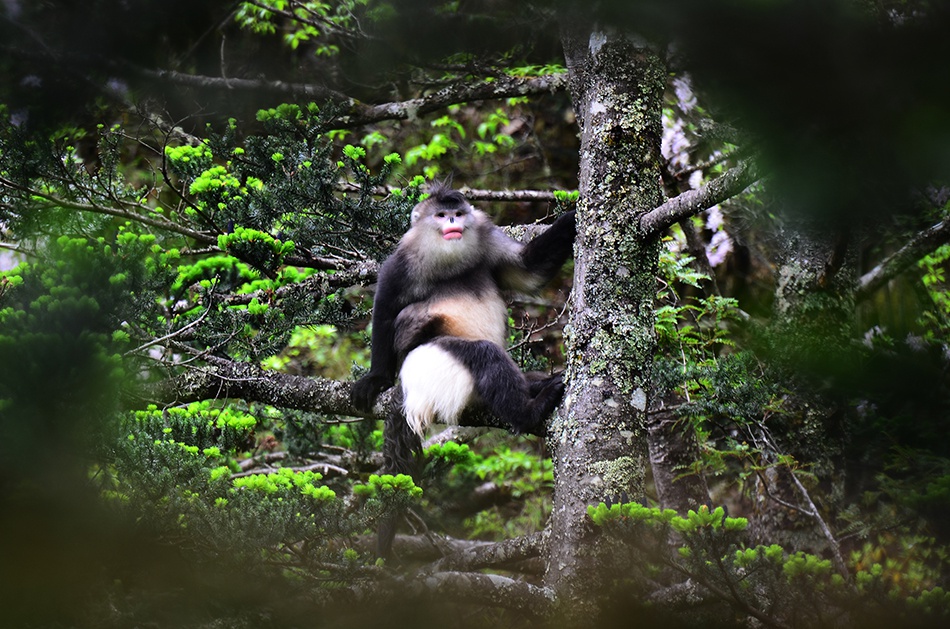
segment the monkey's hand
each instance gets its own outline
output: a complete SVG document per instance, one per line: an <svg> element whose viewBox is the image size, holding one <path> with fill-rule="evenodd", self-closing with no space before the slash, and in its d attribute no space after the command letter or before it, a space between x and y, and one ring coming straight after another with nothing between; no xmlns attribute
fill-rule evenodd
<svg viewBox="0 0 950 629"><path fill-rule="evenodd" d="M351 389L351 402L358 409L364 412L370 412L377 398L382 391L393 385L393 379L385 375L375 374L371 371L354 383Z"/></svg>

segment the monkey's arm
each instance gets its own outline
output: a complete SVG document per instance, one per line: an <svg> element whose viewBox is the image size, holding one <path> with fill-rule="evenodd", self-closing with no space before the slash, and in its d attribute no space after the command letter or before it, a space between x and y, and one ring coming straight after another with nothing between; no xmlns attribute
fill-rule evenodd
<svg viewBox="0 0 950 629"><path fill-rule="evenodd" d="M388 260L380 271L374 302L372 323L371 354L371 364L370 371L358 380L351 389L351 400L356 407L364 411L369 411L380 393L395 383L397 367L397 356L395 348L395 320L401 309L400 295L405 294L399 258Z"/></svg>
<svg viewBox="0 0 950 629"><path fill-rule="evenodd" d="M576 230L575 212L572 210L562 215L544 232L521 247L517 260L513 261L511 267L503 272L503 281L506 288L529 289L536 289L552 279L561 268L567 259L572 256Z"/></svg>

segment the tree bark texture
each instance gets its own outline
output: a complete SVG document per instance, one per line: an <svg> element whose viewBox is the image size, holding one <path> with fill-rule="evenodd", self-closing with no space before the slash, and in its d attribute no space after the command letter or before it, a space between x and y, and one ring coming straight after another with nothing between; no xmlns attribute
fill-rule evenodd
<svg viewBox="0 0 950 629"><path fill-rule="evenodd" d="M646 424L653 481L660 507L664 509L673 509L685 516L690 509L695 509L700 505L711 505L708 486L702 473L690 473L687 466L701 457L699 446L692 431L684 429L672 406L665 405L662 399L653 399Z"/></svg>
<svg viewBox="0 0 950 629"><path fill-rule="evenodd" d="M569 326L565 330L568 357L566 398L549 430L555 473L555 493L547 555L546 583L557 591L562 620L569 624L589 623L596 613L596 599L605 593L604 540L591 525L586 506L624 497L641 500L648 461L645 426L650 368L655 348L653 311L658 253L657 240L643 237L640 218L661 203L660 168L661 110L666 72L656 53L636 40L585 26L573 18L562 35L569 74L569 83L581 137L577 241L575 245L574 308Z"/></svg>
<svg viewBox="0 0 950 629"><path fill-rule="evenodd" d="M827 384L853 368L851 340L854 336L855 291L857 286L857 261L849 230L790 213L777 240L783 245L779 249L773 321L767 335L767 350L774 364L784 367L799 380L799 394L754 437L763 452L763 463L766 467L758 477L750 529L756 541L816 552L835 551L835 543L822 528L819 516L836 513L843 495L845 472L842 465L848 430L841 400L834 399ZM774 464L781 454L790 454L798 460L812 463L807 470L819 484L812 486L820 513L814 514L802 487L795 483L787 466Z"/></svg>

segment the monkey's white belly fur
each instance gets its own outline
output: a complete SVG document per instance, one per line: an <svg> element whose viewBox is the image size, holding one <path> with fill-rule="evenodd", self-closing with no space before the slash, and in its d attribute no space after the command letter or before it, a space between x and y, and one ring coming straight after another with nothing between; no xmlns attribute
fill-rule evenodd
<svg viewBox="0 0 950 629"><path fill-rule="evenodd" d="M499 294L493 293L480 297L465 295L452 296L440 299L432 304L429 309L431 315L441 317L445 322L445 331L447 335L473 340L488 340L504 348L507 326L507 306Z"/></svg>
<svg viewBox="0 0 950 629"><path fill-rule="evenodd" d="M454 424L462 411L468 404L474 394L474 381L468 369L447 351L433 344L427 344L413 349L405 358L400 373L401 384L404 397L403 405L406 419L413 431L421 437L427 427L437 417L446 423Z"/></svg>

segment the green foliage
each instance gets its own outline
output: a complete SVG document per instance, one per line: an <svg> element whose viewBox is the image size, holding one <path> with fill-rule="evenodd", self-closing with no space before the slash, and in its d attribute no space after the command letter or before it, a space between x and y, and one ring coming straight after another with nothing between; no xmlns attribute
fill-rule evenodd
<svg viewBox="0 0 950 629"><path fill-rule="evenodd" d="M641 522L651 524L668 524L676 515L676 511L669 509L664 510L644 506L638 503L614 503L608 506L604 502L597 505L589 505L587 511L594 524L598 526L609 526L613 524L625 523L629 521L634 522Z"/></svg>
<svg viewBox="0 0 950 629"><path fill-rule="evenodd" d="M344 333L332 325L297 327L289 338L286 346L278 355L267 358L262 363L265 368L303 375L316 375L328 378L342 379L349 375L353 361L367 366L369 362L369 353L367 348L358 344L355 337Z"/></svg>
<svg viewBox="0 0 950 629"><path fill-rule="evenodd" d="M128 367L122 353L129 349L129 333L122 328L139 319L137 308L145 302L144 294L154 278L138 256L151 250L152 237L123 232L117 244L105 240L62 236L49 243L42 258L0 274L0 429L11 453L18 457L48 447L62 447L76 439L87 445L95 442L98 429L86 422L107 415L115 408L117 388L124 382Z"/></svg>
<svg viewBox="0 0 950 629"><path fill-rule="evenodd" d="M496 449L491 455L482 458L474 464L473 471L480 479L491 478L498 483L503 483L510 487L513 497L521 498L553 488L553 469L551 459L544 457L539 457L533 453L504 446Z"/></svg>
<svg viewBox="0 0 950 629"><path fill-rule="evenodd" d="M211 168L213 156L208 146L202 143L196 146L185 145L177 146L165 146L165 156L173 173L181 177L195 180L204 172Z"/></svg>
<svg viewBox="0 0 950 629"><path fill-rule="evenodd" d="M196 561L222 561L245 570L266 570L267 562L275 561L288 566L319 560L338 561L341 551L330 542L361 533L380 512L379 506L346 510L336 491L322 483L322 475L310 469L275 468L265 473L244 473L238 463L262 424L261 419L231 405L222 406L209 402L201 402L162 410L154 407L125 415L113 427L114 440L108 465L102 466L95 477L104 497L121 513L146 523L159 536L187 546ZM379 485L389 490L415 496L411 481L399 480Z"/></svg>
<svg viewBox="0 0 950 629"><path fill-rule="evenodd" d="M932 303L932 307L921 311L920 322L925 332L925 339L944 343L948 341L947 331L950 330L950 296L946 276L946 270L947 264L950 259L950 245L940 245L934 252L925 256L918 261L918 266L923 272L922 282L927 295Z"/></svg>
<svg viewBox="0 0 950 629"><path fill-rule="evenodd" d="M723 507L711 509L703 505L682 517L673 511L646 507L637 503L601 504L587 507L592 522L606 534L632 544L604 562L616 565L625 579L638 570L647 571L653 579L664 579L663 570L685 575L724 597L736 614L734 621L739 622L750 615L772 623L790 626L824 626L825 618L848 614L854 622L888 620L908 622L933 622L947 613L947 599L942 588L932 588L908 597L881 587L884 570L879 564L847 574L838 573L830 560L803 551L789 552L779 545L748 545L745 534L748 524L747 519L726 517ZM647 568L633 560L634 555L647 562Z"/></svg>
<svg viewBox="0 0 950 629"><path fill-rule="evenodd" d="M358 495L369 498L377 498L390 499L395 496L403 495L408 498L413 499L422 495L422 489L416 485L411 477L403 474L391 475L387 474L379 475L370 475L367 483L354 488L354 492Z"/></svg>
<svg viewBox="0 0 950 629"><path fill-rule="evenodd" d="M516 143L513 137L506 132L511 122L511 112L503 108L497 108L493 111L472 115L456 106L450 108L450 113L430 121L431 128L442 130L429 135L425 141L406 150L403 156L404 165L410 168L419 164L427 178L437 178L444 170L444 164L447 160L468 154L488 160L498 159L514 151Z"/></svg>
<svg viewBox="0 0 950 629"><path fill-rule="evenodd" d="M729 331L728 324L738 319L736 300L713 294L698 297L694 295L685 298L680 294L690 289L697 289L709 278L693 269L694 257L674 251L672 247L668 246L660 249L659 270L663 282L657 294L658 304L655 311L658 344L661 350L688 356L691 361L701 361L715 358L722 349L734 346Z"/></svg>
<svg viewBox="0 0 950 629"><path fill-rule="evenodd" d="M530 77L544 76L554 74L562 74L567 72L567 68L559 64L547 64L545 65L532 65L508 68L507 71L511 76Z"/></svg>
<svg viewBox="0 0 950 629"><path fill-rule="evenodd" d="M459 444L450 441L443 444L439 444L431 446L426 450L426 457L432 461L436 461L443 462L450 466L470 467L478 464L483 459L474 453L468 445L464 444Z"/></svg>
<svg viewBox="0 0 950 629"><path fill-rule="evenodd" d="M241 27L262 35L280 34L283 44L294 50L303 47L310 49L314 55L329 56L339 53L339 38L359 28L359 18L364 17L371 19L379 13L370 0L345 0L333 2L310 1L304 2L290 2L286 0L266 0L255 2L241 2L233 17Z"/></svg>
<svg viewBox="0 0 950 629"><path fill-rule="evenodd" d="M426 463L424 475L427 480L425 505L440 525L461 535L489 539L500 539L541 530L550 512L550 500L553 483L553 469L551 460L524 449L512 448L510 444L490 446L487 439L486 444L475 447L451 442L433 446L426 450ZM464 504L479 488L494 497L488 505L480 505L474 514L470 514L471 506Z"/></svg>
<svg viewBox="0 0 950 629"><path fill-rule="evenodd" d="M242 227L236 227L232 233L218 235L218 247L239 259L250 261L251 267L272 272L282 264L285 257L294 251L294 243L290 241L284 242L258 230Z"/></svg>
<svg viewBox="0 0 950 629"><path fill-rule="evenodd" d="M132 412L132 419L137 427L130 435L155 435L160 434L167 438L188 444L203 451L212 448L234 454L248 444L258 423L257 418L233 406L217 407L210 401L193 402L187 406L162 409L150 404L145 410Z"/></svg>
<svg viewBox="0 0 950 629"><path fill-rule="evenodd" d="M295 490L317 502L330 502L336 498L336 493L325 486L316 486L314 483L322 478L321 474L310 471L299 472L286 468L282 468L273 474L255 474L234 479L231 492L235 494L242 491L253 492L260 492L270 496Z"/></svg>
<svg viewBox="0 0 950 629"><path fill-rule="evenodd" d="M667 239L667 246L660 250L659 268L662 281L657 293L656 324L659 355L654 364L654 379L660 390L672 391L686 400L678 406L678 416L684 419L683 429L689 431L699 445L701 458L682 467L683 474L734 474L740 480L754 477L764 466L753 434L764 417L781 413L780 401L788 389L779 384L780 376L771 371L749 350L738 351L733 336L740 320L737 301L701 291L708 278L693 268L694 258L678 250L677 240Z"/></svg>
<svg viewBox="0 0 950 629"><path fill-rule="evenodd" d="M608 506L603 502L596 506L588 505L588 514L596 526L608 526L615 524L642 523L656 525L668 525L675 531L685 536L695 534L704 529L715 531L737 532L745 530L748 525L747 519L726 517L724 509L720 506L711 511L704 505L695 510L689 510L686 518L678 516L674 510L668 509L649 508L637 503L615 503Z"/></svg>

